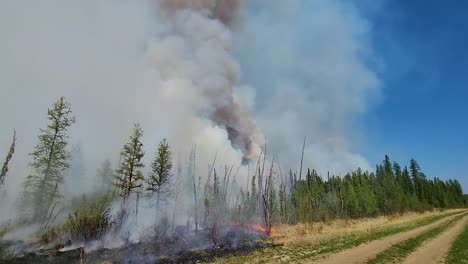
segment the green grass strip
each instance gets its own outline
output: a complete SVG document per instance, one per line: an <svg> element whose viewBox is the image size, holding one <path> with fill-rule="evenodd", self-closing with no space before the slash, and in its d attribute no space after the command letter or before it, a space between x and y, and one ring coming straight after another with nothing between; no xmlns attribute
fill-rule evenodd
<svg viewBox="0 0 468 264"><path fill-rule="evenodd" d="M434 228L429 231L422 234L416 237L407 240L401 243L397 244L393 246L387 250L379 254L373 259L367 262L369 264L386 263L400 263L402 259L403 259L411 253L425 242L437 236L451 227L458 221L468 213L463 214L458 216L453 219Z"/></svg>
<svg viewBox="0 0 468 264"><path fill-rule="evenodd" d="M463 212L454 212L433 216L431 216L408 223L394 225L374 228L367 232L352 232L347 234L334 237L321 243L297 245L293 248L288 248L280 247L255 251L245 256L239 256L223 259L223 262L232 263L240 263L247 262L252 258L259 260L262 264L262 260L271 261L271 257L275 255L281 255L289 257L288 261L294 261L306 259L315 258L320 255L334 253L358 246L368 242L392 235L404 232L423 226L427 225L450 216L462 213Z"/></svg>
<svg viewBox="0 0 468 264"><path fill-rule="evenodd" d="M427 225L447 217L462 213L460 212L454 212L445 214L429 217L412 222L401 225L382 227L375 228L368 233L356 232L336 237L327 241L314 245L309 246L308 250L313 252L306 254L302 254L297 257L293 260L297 260L309 258L324 254L334 253L358 246L362 244L396 234L408 231L423 226Z"/></svg>
<svg viewBox="0 0 468 264"><path fill-rule="evenodd" d="M445 262L449 264L456 263L456 264L463 263L468 263L468 225L465 225L464 231L460 234L454 242Z"/></svg>

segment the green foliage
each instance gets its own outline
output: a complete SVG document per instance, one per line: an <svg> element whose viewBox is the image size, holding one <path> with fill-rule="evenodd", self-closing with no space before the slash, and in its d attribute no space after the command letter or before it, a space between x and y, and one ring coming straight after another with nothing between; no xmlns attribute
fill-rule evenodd
<svg viewBox="0 0 468 264"><path fill-rule="evenodd" d="M160 200L165 201L170 194L169 188L172 165L172 156L169 144L167 142L165 138L163 141L161 141L158 147L156 158L154 160L151 165L151 171L147 182L148 186L147 190L157 193L157 202L159 206Z"/></svg>
<svg viewBox="0 0 468 264"><path fill-rule="evenodd" d="M2 239L5 234L12 230L13 230L13 226L12 226L10 221L7 222L9 223L3 224L0 226L0 239Z"/></svg>
<svg viewBox="0 0 468 264"><path fill-rule="evenodd" d="M401 213L407 211L416 211L420 212L436 208L453 208L466 206L460 183L454 180L443 181L437 178L428 180L415 160L411 160L409 171L406 166L402 171L400 164L391 161L387 155L381 165L376 165L376 173L363 172L359 169L345 175L345 177L328 176L327 180L323 180L314 170L308 172L305 180L298 180L291 174L292 183L290 190L285 189L284 185L280 186L280 212L282 221L286 222L327 220L336 217L351 217L355 218L373 216L380 214L386 214ZM283 207L290 203L293 208L293 216L285 220ZM285 195L290 192L290 196Z"/></svg>
<svg viewBox="0 0 468 264"><path fill-rule="evenodd" d="M8 165L12 158L15 150L16 142L16 131L14 131L12 143L10 147L9 151L3 164L2 168L0 172L0 185L1 187L4 183L5 178L8 171Z"/></svg>
<svg viewBox="0 0 468 264"><path fill-rule="evenodd" d="M40 241L45 244L50 243L56 240L59 234L59 232L57 228L48 228L45 232L40 235Z"/></svg>
<svg viewBox="0 0 468 264"><path fill-rule="evenodd" d="M439 220L457 214L461 212L448 213L430 216L414 221L407 223L402 223L376 227L372 227L364 232L358 231L346 232L346 234L333 236L318 243L314 239L311 241L301 241L301 243L294 244L294 246L269 248L264 250L259 250L245 256L239 256L224 258L217 262L230 263L270 263L279 261L278 254L285 258L287 263L297 263L318 261L325 255L332 253L338 252L393 235L404 232L433 223ZM308 229L313 228L311 224L307 224L300 232L308 233ZM322 224L318 224L319 231Z"/></svg>
<svg viewBox="0 0 468 264"><path fill-rule="evenodd" d="M110 211L109 206L114 197L114 195L110 193L94 201L90 200L85 197L82 198L79 208L72 214L69 215L63 227L66 231L70 233L72 240L85 241L98 239L107 232L112 225L111 218L109 214Z"/></svg>
<svg viewBox="0 0 468 264"><path fill-rule="evenodd" d="M452 247L450 250L446 260L446 263L452 264L461 263L468 263L468 225L465 225L464 231L458 236L454 242Z"/></svg>
<svg viewBox="0 0 468 264"><path fill-rule="evenodd" d="M141 170L144 166L144 165L141 161L144 156L143 145L141 141L142 135L143 137L143 132L139 124L135 124L133 133L130 138L129 142L125 144L121 153L121 158L122 160L119 168L116 172L114 184L117 189L119 195L123 197L125 203L131 194L138 192L143 185L144 176Z"/></svg>
<svg viewBox="0 0 468 264"><path fill-rule="evenodd" d="M409 239L401 243L399 243L384 251L377 255L375 258L368 261L369 264L384 263L401 263L404 258L410 254L417 248L425 242L437 236L455 224L459 220L467 214L462 214L447 222L440 225L434 228L429 231L415 237Z"/></svg>
<svg viewBox="0 0 468 264"><path fill-rule="evenodd" d="M72 113L69 103L65 101L65 97L61 97L48 112L49 125L45 129L41 129L38 137L39 141L30 155L33 160L30 165L35 173L28 176L24 182L23 205L27 205L33 207L33 218L37 221L47 221L53 219L56 214L57 206L61 197L60 188L63 183L63 177L65 170L69 168L70 153L67 149L68 143L68 128L75 123L75 118Z"/></svg>

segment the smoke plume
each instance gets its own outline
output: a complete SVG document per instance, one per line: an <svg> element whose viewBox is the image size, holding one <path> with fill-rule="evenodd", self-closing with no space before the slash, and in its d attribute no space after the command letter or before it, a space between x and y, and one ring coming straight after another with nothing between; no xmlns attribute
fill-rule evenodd
<svg viewBox="0 0 468 264"><path fill-rule="evenodd" d="M267 137L269 154L277 154L283 168L297 170L303 139L308 136L303 166L315 168L325 176L327 171L337 174L359 167L370 169L365 158L359 154L359 128L353 120L369 108L369 101L378 95L380 81L368 65L374 58L368 40L372 28L351 2L320 0L258 0L245 2L238 0L143 0L139 1L93 0L69 1L45 0L39 1L5 0L0 2L0 111L0 161L10 145L13 128L17 131L17 148L5 183L9 199L2 199L1 209L14 212L13 202L21 189L20 184L31 171L27 166L39 129L45 127L47 110L60 96L66 96L78 121L71 129L70 146L78 145L81 155L82 179L66 178L66 185L84 192L95 187L95 168L108 158L116 168L121 147L126 142L136 121L144 128L145 164L150 164L159 141L166 137L173 148L174 158L184 163L188 158L190 150L195 144L197 151L197 175L207 175L207 166L217 155L218 167L255 159ZM247 167L239 168L239 183L246 183ZM1 215L0 222L11 216Z"/></svg>
<svg viewBox="0 0 468 264"><path fill-rule="evenodd" d="M260 134L247 109L243 105L235 95L235 86L240 78L240 67L233 55L232 36L229 26L237 17L240 5L239 1L229 0L216 1L212 0L197 0L193 1L171 0L159 0L159 17L164 18L165 27L151 47L149 53L154 67L160 71L163 85L176 81L185 80L186 89L194 91L194 95L199 97L201 103L192 106L195 113L208 118L217 125L227 130L228 137L234 148L241 150L243 154L243 162L251 161L255 157L258 146L256 139Z"/></svg>

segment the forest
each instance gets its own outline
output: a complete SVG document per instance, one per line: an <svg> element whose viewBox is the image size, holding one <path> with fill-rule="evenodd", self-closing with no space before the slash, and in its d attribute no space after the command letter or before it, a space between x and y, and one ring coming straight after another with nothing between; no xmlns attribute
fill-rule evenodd
<svg viewBox="0 0 468 264"><path fill-rule="evenodd" d="M17 217L0 226L0 237L7 237L8 233L34 224L36 228L33 234L45 243L67 240L72 242L99 240L113 233L118 233L136 220L147 216L138 216L143 204L156 212L157 217L151 228L153 238L160 239L180 231L180 219L183 218L185 232L206 232L211 244L221 244L224 227L234 225L256 225L269 236L275 224L291 224L326 221L336 218L357 218L404 213L413 211L421 212L437 208L456 208L467 207L468 199L457 180L430 179L414 159L409 161L409 166L403 166L386 156L373 173L359 169L343 176L333 175L320 175L313 169L303 169L283 171L277 156L268 154L266 144L256 164L251 164L253 173L249 173L247 185L242 186L236 178L238 166L217 166L216 156L208 168L207 176L196 175L196 147L191 150L189 163L185 165L175 162L169 141L163 139L156 148L152 164L145 164L141 161L145 155L142 139L144 135L143 128L136 123L127 143L123 144L118 167L114 168L108 160L104 161L94 177L95 191L81 195L69 201L64 200L64 178L74 174L69 173L72 154L69 149L69 130L77 121L68 102L62 97L47 111L48 123L39 133L36 145L30 154L30 174L25 178L22 191L17 194ZM0 173L0 188L6 189L5 180L9 173L9 163L13 159L17 140L15 132ZM149 169L149 174L142 171L146 165ZM2 214L10 213L2 210Z"/></svg>

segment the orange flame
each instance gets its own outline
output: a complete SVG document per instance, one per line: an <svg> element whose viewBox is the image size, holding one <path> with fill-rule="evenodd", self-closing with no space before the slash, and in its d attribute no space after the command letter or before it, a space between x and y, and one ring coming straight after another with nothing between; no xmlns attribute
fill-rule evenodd
<svg viewBox="0 0 468 264"><path fill-rule="evenodd" d="M273 236L274 232L274 230L272 229L269 231L263 227L259 225L255 224L248 224L247 226L253 230L266 234L268 236Z"/></svg>

